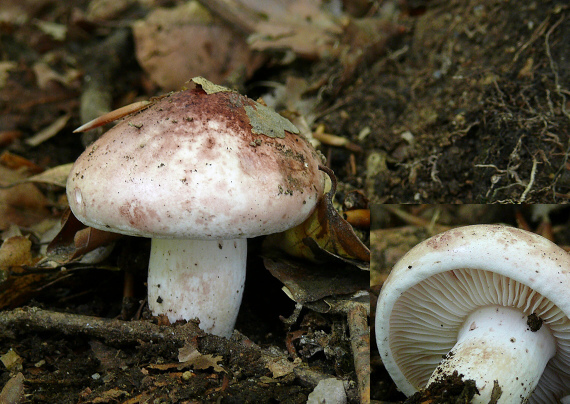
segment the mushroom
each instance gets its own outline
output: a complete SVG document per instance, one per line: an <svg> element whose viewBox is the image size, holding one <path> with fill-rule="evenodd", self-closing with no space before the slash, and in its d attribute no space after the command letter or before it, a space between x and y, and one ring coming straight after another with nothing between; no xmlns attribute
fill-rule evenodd
<svg viewBox="0 0 570 404"><path fill-rule="evenodd" d="M148 282L148 302L153 315L166 315L170 322L199 318L201 329L216 335L229 337L233 329L241 301L245 277L247 238L280 232L299 224L309 217L324 191L325 175L319 168L321 157L291 122L265 106L226 88L215 85L201 78L195 78L193 88L169 94L153 102L116 125L90 146L75 162L67 181L67 192L70 208L81 222L94 228L128 235L152 238Z"/></svg>
<svg viewBox="0 0 570 404"><path fill-rule="evenodd" d="M466 380L473 379L479 392L472 403L522 403L555 403L570 391L570 256L562 249L539 235L503 225L475 225L453 229L434 236L412 248L394 267L382 288L378 301L376 316L376 338L383 364L400 390L408 396L455 371Z"/></svg>

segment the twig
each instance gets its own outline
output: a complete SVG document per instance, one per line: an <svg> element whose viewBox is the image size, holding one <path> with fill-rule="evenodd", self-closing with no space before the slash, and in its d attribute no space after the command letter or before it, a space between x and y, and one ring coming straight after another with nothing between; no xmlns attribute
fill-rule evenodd
<svg viewBox="0 0 570 404"><path fill-rule="evenodd" d="M147 341L162 340L182 343L187 340L199 336L206 335L195 323L171 326L160 326L147 321L125 321L66 313L55 312L32 307L18 308L11 311L0 312L0 337L14 327L18 327L31 330L57 331L67 335L73 335L82 334L108 342L124 344L133 343L139 341Z"/></svg>
<svg viewBox="0 0 570 404"><path fill-rule="evenodd" d="M348 322L351 338L351 346L353 353L356 374L361 404L370 404L370 337L366 310L360 306L356 306L348 312Z"/></svg>

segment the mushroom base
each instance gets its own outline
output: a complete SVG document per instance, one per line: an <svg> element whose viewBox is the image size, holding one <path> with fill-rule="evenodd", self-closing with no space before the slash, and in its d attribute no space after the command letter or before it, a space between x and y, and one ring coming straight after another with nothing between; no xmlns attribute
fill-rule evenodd
<svg viewBox="0 0 570 404"><path fill-rule="evenodd" d="M232 334L242 297L245 279L247 247L247 239L221 240L196 240L152 239L148 279L148 302L153 315L166 315L171 323L181 320L199 319L201 329L215 335L228 337Z"/></svg>
<svg viewBox="0 0 570 404"><path fill-rule="evenodd" d="M555 353L555 342L547 325L538 328L527 325L528 315L516 309L499 306L489 306L477 310L469 315L458 334L457 342L432 374L428 382L428 386L433 382L456 371L466 380L473 379L480 393L473 398L472 403L525 403L536 386L549 360ZM499 399L491 402L491 397Z"/></svg>

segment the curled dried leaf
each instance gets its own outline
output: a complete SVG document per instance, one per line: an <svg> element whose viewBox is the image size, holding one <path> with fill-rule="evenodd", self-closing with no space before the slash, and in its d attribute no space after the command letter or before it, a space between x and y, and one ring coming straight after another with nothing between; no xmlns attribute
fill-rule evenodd
<svg viewBox="0 0 570 404"><path fill-rule="evenodd" d="M268 236L265 243L266 248L272 247L280 249L293 256L308 259L315 262L320 261L323 255L327 252L342 258L366 262L370 262L370 252L354 232L352 227L336 210L333 205L332 200L336 191L336 179L333 172L329 168L319 167L331 177L332 183L331 190L321 199L312 215L301 224L284 232Z"/></svg>
<svg viewBox="0 0 570 404"><path fill-rule="evenodd" d="M62 218L63 225L60 231L54 238L48 246L47 251L47 258L54 261L64 264L72 260L88 253L99 247L110 243L123 236L119 234L100 230L91 227L87 227L78 220L69 209L64 214Z"/></svg>

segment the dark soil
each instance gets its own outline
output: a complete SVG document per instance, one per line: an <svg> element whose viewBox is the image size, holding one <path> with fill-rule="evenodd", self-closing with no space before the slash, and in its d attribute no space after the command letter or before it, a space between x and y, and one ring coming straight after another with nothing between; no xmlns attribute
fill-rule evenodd
<svg viewBox="0 0 570 404"><path fill-rule="evenodd" d="M359 161L360 172L365 173L368 193L379 203L404 202L423 203L568 202L570 187L570 176L567 161L570 144L570 110L568 102L570 25L568 21L568 3L561 1L509 1L476 0L472 1L422 1L425 12L400 20L409 30L392 47L390 56L370 66L333 102L339 108L323 118L329 126L356 139L366 130L371 133L360 142L368 152L366 161Z"/></svg>

